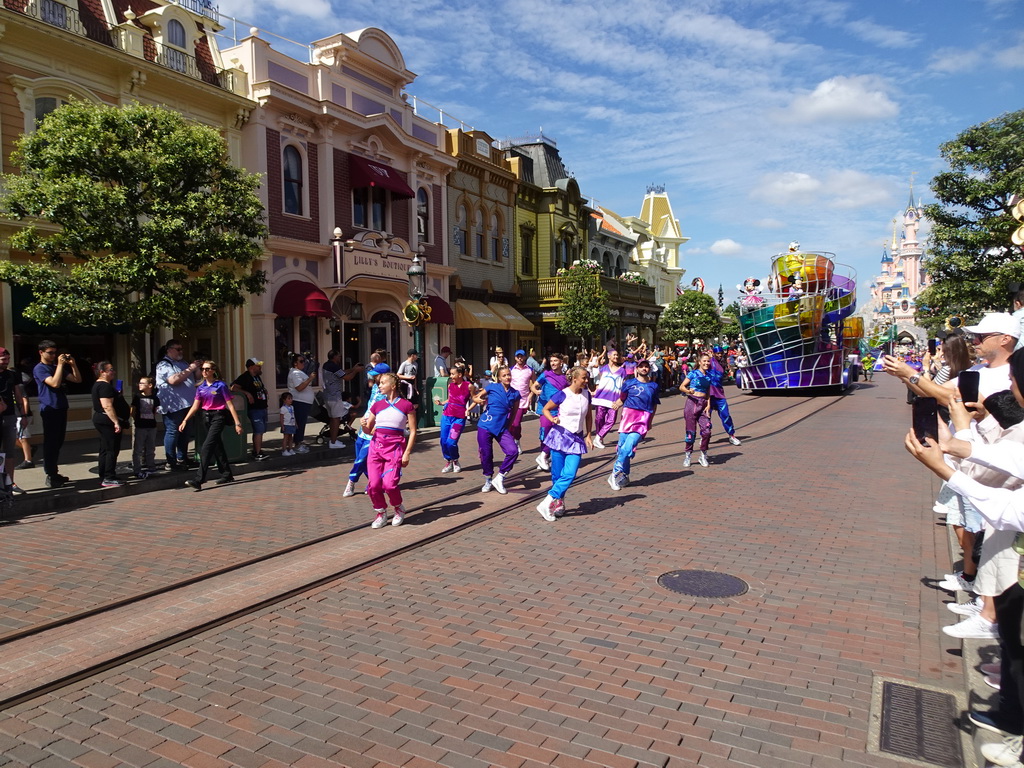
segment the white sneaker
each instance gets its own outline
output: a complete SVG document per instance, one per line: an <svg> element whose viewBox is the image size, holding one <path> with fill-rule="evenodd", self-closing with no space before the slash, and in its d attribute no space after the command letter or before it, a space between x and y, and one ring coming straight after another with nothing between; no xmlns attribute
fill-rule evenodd
<svg viewBox="0 0 1024 768"><path fill-rule="evenodd" d="M691 466L691 454L688 450L684 455L683 463L682 464L683 468L687 468Z"/></svg>
<svg viewBox="0 0 1024 768"><path fill-rule="evenodd" d="M1022 747L1022 736L1011 736L1005 738L1000 742L990 743L981 745L981 754L992 763L998 766L1018 766Z"/></svg>
<svg viewBox="0 0 1024 768"><path fill-rule="evenodd" d="M730 435L728 439L729 443L735 446L741 446L741 441L734 435Z"/></svg>
<svg viewBox="0 0 1024 768"><path fill-rule="evenodd" d="M391 526L398 526L402 524L406 515L406 511L402 505L394 507L394 516L391 522Z"/></svg>
<svg viewBox="0 0 1024 768"><path fill-rule="evenodd" d="M537 457L536 461L537 467L543 471L550 471L551 466L549 456L541 451L541 454Z"/></svg>
<svg viewBox="0 0 1024 768"><path fill-rule="evenodd" d="M286 457L293 456L295 455L295 451L290 449L285 449L287 450L283 450L281 455Z"/></svg>
<svg viewBox="0 0 1024 768"><path fill-rule="evenodd" d="M455 473L460 473L462 470L462 468L457 460L453 462L452 472Z"/></svg>
<svg viewBox="0 0 1024 768"><path fill-rule="evenodd" d="M953 613L962 616L970 616L978 614L982 608L980 597L975 599L964 603L947 603L947 609Z"/></svg>
<svg viewBox="0 0 1024 768"><path fill-rule="evenodd" d="M343 497L350 497L355 495L355 487L353 481L349 480L346 485L343 492Z"/></svg>
<svg viewBox="0 0 1024 768"><path fill-rule="evenodd" d="M705 451L701 451L698 458L698 463L703 467L708 467L709 465L707 455Z"/></svg>
<svg viewBox="0 0 1024 768"><path fill-rule="evenodd" d="M601 449L606 448L599 436L595 435L592 440L592 444L595 449Z"/></svg>
<svg viewBox="0 0 1024 768"><path fill-rule="evenodd" d="M300 454L304 454L309 452L310 450L308 446L304 444L300 444L296 447L295 451Z"/></svg>
<svg viewBox="0 0 1024 768"><path fill-rule="evenodd" d="M443 473L449 473L453 472L453 462L447 461L441 471Z"/></svg>
<svg viewBox="0 0 1024 768"><path fill-rule="evenodd" d="M492 488L500 494L507 494L507 491L503 484L504 474L500 473L495 474L491 481Z"/></svg>
<svg viewBox="0 0 1024 768"><path fill-rule="evenodd" d="M376 529L383 528L387 522L387 512L386 508L381 510L375 510L376 516L371 524L371 528Z"/></svg>
<svg viewBox="0 0 1024 768"><path fill-rule="evenodd" d="M613 470L607 481L609 485L613 491L620 491L621 487L618 481L618 472Z"/></svg>
<svg viewBox="0 0 1024 768"><path fill-rule="evenodd" d="M949 636L963 639L967 638L978 639L997 639L997 623L988 621L979 614L964 619L958 624L942 627L942 631Z"/></svg>
<svg viewBox="0 0 1024 768"><path fill-rule="evenodd" d="M621 488L625 488L629 484L630 480L629 481L629 476L624 474L620 472L619 474L618 481L621 487Z"/></svg>
<svg viewBox="0 0 1024 768"><path fill-rule="evenodd" d="M335 441L329 443L329 449L342 449L346 447L345 443L341 441Z"/></svg>
<svg viewBox="0 0 1024 768"><path fill-rule="evenodd" d="M481 489L481 492L486 493L490 492L493 487L491 478L487 477Z"/></svg>
<svg viewBox="0 0 1024 768"><path fill-rule="evenodd" d="M974 581L967 581L961 576L958 575L951 579L949 576L937 585L940 588L951 592L962 591L971 593L975 593L975 586Z"/></svg>
<svg viewBox="0 0 1024 768"><path fill-rule="evenodd" d="M1001 677L998 675L986 675L983 679L986 684L997 691L1001 689Z"/></svg>
<svg viewBox="0 0 1024 768"><path fill-rule="evenodd" d="M537 509L543 519L550 522L555 521L556 518L554 514L551 510L551 508L555 501L551 496L545 496L545 498L538 504Z"/></svg>

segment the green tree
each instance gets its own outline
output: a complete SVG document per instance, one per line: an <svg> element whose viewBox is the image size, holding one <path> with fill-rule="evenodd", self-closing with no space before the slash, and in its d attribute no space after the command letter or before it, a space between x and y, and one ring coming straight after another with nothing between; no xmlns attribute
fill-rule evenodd
<svg viewBox="0 0 1024 768"><path fill-rule="evenodd" d="M47 257L27 263L0 261L0 279L31 288L35 298L24 314L42 324L69 323L88 326L127 324L138 330L212 323L218 308L243 305L248 294L264 291L266 274L253 268L262 255L265 235L262 206L256 193L260 178L231 165L223 138L212 128L190 122L176 112L155 106L133 105L118 108L78 102L66 105L48 115L33 133L19 139L13 158L22 172L3 176L0 214L26 224L9 239L12 247Z"/></svg>
<svg viewBox="0 0 1024 768"><path fill-rule="evenodd" d="M598 336L611 327L609 294L601 287L600 276L577 267L568 269L565 276L559 278L561 289L561 302L556 326L559 331L569 337L579 337L583 348L588 348L593 337Z"/></svg>
<svg viewBox="0 0 1024 768"><path fill-rule="evenodd" d="M658 333L663 342L670 345L677 341L686 341L691 347L696 340L709 341L721 334L722 324L717 310L715 298L698 290L687 290L670 304L660 316L658 328Z"/></svg>
<svg viewBox="0 0 1024 768"><path fill-rule="evenodd" d="M734 301L722 311L721 318L722 326L720 334L732 341L737 340L740 336L741 329L739 324L740 308L738 301Z"/></svg>
<svg viewBox="0 0 1024 768"><path fill-rule="evenodd" d="M1024 282L1024 249L1011 243L1011 234L1018 225L1012 216L1009 202L1012 195L1024 192L1024 109L969 128L939 148L950 169L937 175L930 184L937 202L926 207L925 216L932 221L931 244L926 264L934 282L917 297L918 315L925 327L935 331L951 315L960 315L970 321L976 320L983 312L1008 309L1008 290L1011 282Z"/></svg>

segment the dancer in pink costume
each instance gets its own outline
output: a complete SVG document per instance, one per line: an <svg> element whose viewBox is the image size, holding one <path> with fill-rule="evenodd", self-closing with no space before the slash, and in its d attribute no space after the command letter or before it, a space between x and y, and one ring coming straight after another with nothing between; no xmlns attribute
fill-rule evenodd
<svg viewBox="0 0 1024 768"><path fill-rule="evenodd" d="M368 483L366 489L376 515L371 524L371 528L380 528L387 524L388 517L386 496L394 508L393 526L401 525L405 517L402 494L398 487L402 468L408 466L416 435L415 405L398 395L398 377L392 373L386 373L379 376L378 385L383 398L374 403L363 418L362 431L372 435L367 460ZM408 438L404 433L408 428Z"/></svg>

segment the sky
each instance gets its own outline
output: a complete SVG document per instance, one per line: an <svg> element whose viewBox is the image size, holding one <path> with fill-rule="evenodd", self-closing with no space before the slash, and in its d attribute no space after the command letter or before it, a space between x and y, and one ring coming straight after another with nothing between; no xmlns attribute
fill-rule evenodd
<svg viewBox="0 0 1024 768"><path fill-rule="evenodd" d="M637 215L648 185L664 185L688 242L680 250L687 281L701 276L711 294L722 284L728 304L746 276L767 277L772 257L797 240L805 250L830 251L857 272L862 304L892 229L910 197L931 204L930 179L946 167L938 148L967 128L1024 106L1024 0L521 0L220 0L220 12L302 44L375 25L394 38L415 78L407 92L497 139L542 133L553 140L585 196L623 216Z"/></svg>

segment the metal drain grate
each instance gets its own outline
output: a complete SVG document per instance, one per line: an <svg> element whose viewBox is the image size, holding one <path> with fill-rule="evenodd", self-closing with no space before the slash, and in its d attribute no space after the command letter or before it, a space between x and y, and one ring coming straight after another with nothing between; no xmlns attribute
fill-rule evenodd
<svg viewBox="0 0 1024 768"><path fill-rule="evenodd" d="M673 592L693 596L711 598L733 597L745 594L749 588L746 582L734 576L710 571L680 570L662 574L657 580L659 585Z"/></svg>
<svg viewBox="0 0 1024 768"><path fill-rule="evenodd" d="M892 682L884 682L882 692L882 713L879 740L879 751L948 768L960 768L963 764L959 725L959 714L955 698L950 694Z"/></svg>

